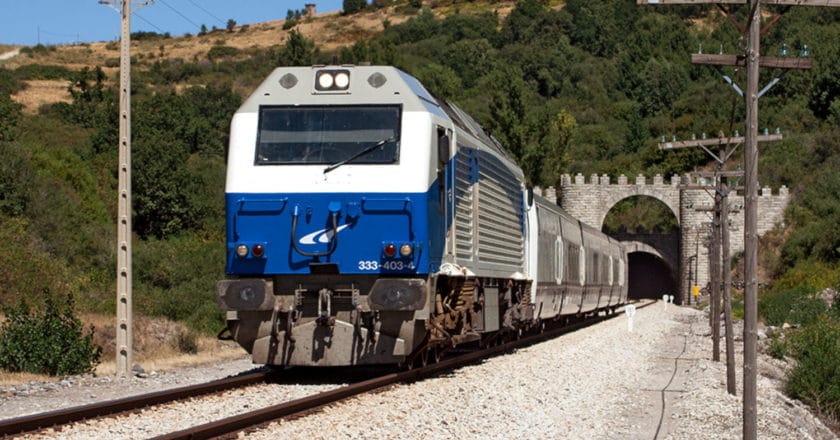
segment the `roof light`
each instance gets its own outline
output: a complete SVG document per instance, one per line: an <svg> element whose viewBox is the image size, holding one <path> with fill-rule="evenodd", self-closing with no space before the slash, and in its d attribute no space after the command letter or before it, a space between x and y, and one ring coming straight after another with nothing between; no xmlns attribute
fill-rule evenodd
<svg viewBox="0 0 840 440"><path fill-rule="evenodd" d="M350 70L320 70L316 72L316 81L315 88L319 91L340 91L348 89L350 82Z"/></svg>
<svg viewBox="0 0 840 440"><path fill-rule="evenodd" d="M324 90L329 89L334 85L334 77L329 73L321 73L318 77L318 82L319 88Z"/></svg>
<svg viewBox="0 0 840 440"><path fill-rule="evenodd" d="M346 72L340 72L335 75L335 87L342 89L346 89L349 85L349 74Z"/></svg>

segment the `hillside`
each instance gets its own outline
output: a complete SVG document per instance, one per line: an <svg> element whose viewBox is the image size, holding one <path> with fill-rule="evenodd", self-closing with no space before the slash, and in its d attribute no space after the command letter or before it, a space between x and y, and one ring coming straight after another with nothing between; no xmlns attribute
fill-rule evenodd
<svg viewBox="0 0 840 440"><path fill-rule="evenodd" d="M285 21L250 24L202 35L170 37L145 33L133 37L133 131L134 284L137 314L179 321L195 331L213 335L223 323L213 298L215 282L224 276L224 194L225 152L231 114L275 66L365 62L394 65L418 77L436 96L456 102L499 139L519 162L532 186L556 185L562 173L669 176L714 166L704 151L658 151L655 146L660 136L743 131L744 104L714 69L690 65L689 56L701 46L736 54L740 37L734 25L714 7L642 7L629 0L592 1L434 1L416 9L417 1L399 0L392 6L351 15L325 14L303 19L291 28ZM104 42L70 46L21 48L20 54L0 62L0 227L0 303L39 302L45 295L74 296L81 311L110 315L114 309L116 181L118 42ZM805 283L816 288L835 286L840 278L840 174L840 18L840 11L792 7L763 37L764 54L771 54L787 43L795 54L807 44L816 64L810 72L762 72L761 84L781 79L761 100L760 127L782 128L785 140L762 146L759 178L762 185L790 187L793 200L784 228L764 238L761 259L769 283L786 287ZM665 231L678 222L659 206L632 202L610 226ZM737 153L725 165L732 170L741 164ZM769 7L766 20L785 9ZM733 18L743 20L744 11L734 8ZM743 82L743 71L726 73Z"/></svg>
<svg viewBox="0 0 840 440"><path fill-rule="evenodd" d="M368 40L382 32L385 23L397 25L406 21L417 12L396 6L362 12L345 17L338 12L321 13L303 18L293 28L285 29L286 19L259 23L240 24L230 31L222 29L199 35L165 37L156 34L132 40L133 70L146 70L156 61L184 60L197 62L208 61L208 55L214 47L224 46L236 49L238 54L228 58L234 60L247 58L251 51L281 46L293 30L300 32L304 37L314 42L322 51L330 52L351 46L358 40ZM55 65L71 70L79 70L84 67L102 67L109 79L117 80L120 42L92 42L74 45L52 46L45 48L24 48L24 54L0 61L0 68L13 69L29 65ZM15 101L21 103L28 113L36 113L41 105L59 102L70 102L70 95L67 89L69 81L65 79L55 80L33 79L24 81L26 87L11 96ZM514 6L512 0L492 3L479 2L469 3L457 7L458 13L475 14L491 11L503 19ZM454 13L456 6L446 5L434 9L435 15L441 17ZM0 45L0 54L10 52L21 47ZM250 90L240 90L244 95ZM556 8L561 4L555 0Z"/></svg>

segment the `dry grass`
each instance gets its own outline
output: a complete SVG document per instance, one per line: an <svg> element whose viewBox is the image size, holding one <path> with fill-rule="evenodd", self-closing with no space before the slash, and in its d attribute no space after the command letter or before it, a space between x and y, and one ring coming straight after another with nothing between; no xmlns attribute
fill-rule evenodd
<svg viewBox="0 0 840 440"><path fill-rule="evenodd" d="M223 29L203 35L179 36L169 38L132 40L132 56L136 60L133 69L145 69L156 61L178 59L189 61L203 61L213 46L223 45L242 50L240 57L248 57L246 49L265 48L284 44L292 30L282 30L285 20L279 20L240 26L229 32ZM337 12L326 12L302 20L293 29L298 31L305 37L314 41L322 51L332 51L349 46L360 40L367 40L383 30L385 22L395 25L405 22L412 16L397 11L397 6L359 13L349 16L342 16ZM120 48L119 42L97 42L72 45L50 47L48 53L23 54L1 62L4 67L13 69L26 64L60 65L72 70L101 66L110 79L116 77ZM65 84L59 81L32 81L27 89L20 91L13 99L25 105L25 111L35 113L41 105L58 102L66 102L69 98ZM496 13L502 19L507 16L516 2L510 0L498 3L474 2L454 4L442 4L433 11L440 17L454 13L477 14L489 11ZM565 3L561 0L551 0L549 7L560 8ZM11 50L17 47L0 45L0 53Z"/></svg>
<svg viewBox="0 0 840 440"><path fill-rule="evenodd" d="M34 80L30 81L26 81L26 88L13 95L12 99L24 106L24 111L28 113L35 114L42 105L60 102L72 102L71 96L68 90L69 82L64 80Z"/></svg>

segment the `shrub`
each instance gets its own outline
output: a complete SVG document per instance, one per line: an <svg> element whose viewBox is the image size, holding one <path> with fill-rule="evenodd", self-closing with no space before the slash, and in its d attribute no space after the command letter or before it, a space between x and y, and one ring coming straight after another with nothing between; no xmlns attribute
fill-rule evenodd
<svg viewBox="0 0 840 440"><path fill-rule="evenodd" d="M15 76L21 80L54 80L73 79L75 74L63 66L52 65L29 64L18 67L15 71Z"/></svg>
<svg viewBox="0 0 840 440"><path fill-rule="evenodd" d="M93 344L93 326L86 333L81 323L74 315L72 295L68 295L64 307L58 306L47 292L43 313L32 310L26 302L20 301L17 306L2 307L7 320L0 328L0 367L13 372L26 372L56 376L91 372L99 362L101 349Z"/></svg>
<svg viewBox="0 0 840 440"><path fill-rule="evenodd" d="M229 46L223 45L216 45L209 50L207 54L207 58L212 61L216 61L223 58L228 58L236 55L240 52L237 48Z"/></svg>
<svg viewBox="0 0 840 440"><path fill-rule="evenodd" d="M195 333L187 330L179 331L176 342L177 349L180 353L193 354L198 354L198 349L197 338Z"/></svg>
<svg viewBox="0 0 840 440"><path fill-rule="evenodd" d="M809 324L817 319L821 313L825 313L828 307L824 301L818 296L815 288L808 286L801 286L790 289L771 291L761 296L759 300L759 314L764 317L766 324L777 326L786 323L804 325Z"/></svg>
<svg viewBox="0 0 840 440"><path fill-rule="evenodd" d="M768 349L768 353L774 358L779 359L783 359L787 352L787 347L784 339L778 335L774 335L769 344Z"/></svg>
<svg viewBox="0 0 840 440"><path fill-rule="evenodd" d="M787 377L786 390L790 396L801 400L814 408L821 414L836 419L840 418L840 322L834 321L823 315L822 318L796 332L791 338L789 346L792 356L798 360L797 364L790 372Z"/></svg>
<svg viewBox="0 0 840 440"><path fill-rule="evenodd" d="M15 102L7 95L3 94L0 94L0 142L16 140L17 132L17 126L18 120L21 116L22 105Z"/></svg>

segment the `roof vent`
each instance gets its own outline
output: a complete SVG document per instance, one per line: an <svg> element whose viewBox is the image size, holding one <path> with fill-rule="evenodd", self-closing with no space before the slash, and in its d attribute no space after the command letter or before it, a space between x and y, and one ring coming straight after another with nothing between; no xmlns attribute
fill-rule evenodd
<svg viewBox="0 0 840 440"><path fill-rule="evenodd" d="M296 76L290 73L287 73L281 77L279 81L280 85L286 89L289 89L295 86L299 82Z"/></svg>
<svg viewBox="0 0 840 440"><path fill-rule="evenodd" d="M382 74L377 72L370 75L367 81L370 85L375 88L379 88L383 86L387 82L387 78Z"/></svg>

